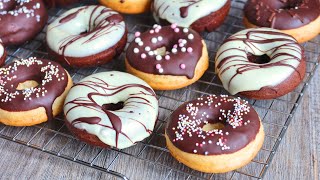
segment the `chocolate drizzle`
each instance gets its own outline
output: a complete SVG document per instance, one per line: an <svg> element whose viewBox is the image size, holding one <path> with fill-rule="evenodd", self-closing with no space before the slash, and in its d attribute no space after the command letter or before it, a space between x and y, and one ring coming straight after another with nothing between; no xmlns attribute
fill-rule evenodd
<svg viewBox="0 0 320 180"><path fill-rule="evenodd" d="M244 10L245 16L250 22L258 26L263 27L269 27L278 29L283 30L293 29L301 27L308 24L316 19L320 16L320 4L318 0L259 0L261 1L255 0L249 0L245 6Z"/></svg>
<svg viewBox="0 0 320 180"><path fill-rule="evenodd" d="M114 86L109 84L102 79L95 77L91 80L82 81L75 85L74 84L74 88L79 87L84 87L88 88L93 91L89 93L84 97L79 97L73 100L69 101L65 103L65 107L71 105L71 107L64 112L67 117L69 113L79 107L83 107L100 113L106 114L112 126L103 125L106 124L101 122L101 118L93 116L93 117L78 118L72 121L71 124L74 125L81 123L98 125L115 131L115 147L119 148L118 147L119 136L120 134L127 138L132 144L134 144L133 140L123 131L123 124L122 119L123 113L129 115L126 119L133 122L138 124L143 127L148 134L151 134L152 130L148 129L145 125L138 120L130 117L134 111L125 111L126 108L131 107L139 108L139 106L146 105L154 109L153 105L148 99L141 97L137 97L137 95L150 96L156 98L154 91L150 88L141 84L126 84L119 86ZM117 94L122 93L126 90L131 88L137 88L141 90L136 93L132 94L128 94L127 98L124 102L120 102L113 104L100 104L96 102L95 98L104 97L111 97ZM131 99L138 99L141 101L136 101ZM116 113L121 113L122 115L118 114Z"/></svg>
<svg viewBox="0 0 320 180"><path fill-rule="evenodd" d="M201 97L183 104L172 113L166 127L166 133L170 140L176 147L185 152L190 153L204 155L217 155L234 153L242 149L255 139L260 127L260 120L258 115L251 105L247 102L236 98L229 97L225 95L217 96L211 95L209 96ZM221 129L215 129L208 131L203 130L203 127L208 124L214 124L216 123L220 123L224 125Z"/></svg>
<svg viewBox="0 0 320 180"><path fill-rule="evenodd" d="M1 98L0 107L1 109L12 112L19 112L32 110L41 107L45 108L46 114L49 120L53 118L52 106L57 97L63 94L68 84L68 77L66 71L57 63L46 60L41 60L33 58L19 60L7 65L3 68L0 69L0 100ZM33 80L37 81L39 85L37 87L21 90L16 89L19 84L29 80Z"/></svg>
<svg viewBox="0 0 320 180"><path fill-rule="evenodd" d="M186 18L188 15L189 8L194 5L202 1L203 0L192 0L188 1L188 3L192 3L186 6L184 6L179 9L180 11L180 15L182 18Z"/></svg>

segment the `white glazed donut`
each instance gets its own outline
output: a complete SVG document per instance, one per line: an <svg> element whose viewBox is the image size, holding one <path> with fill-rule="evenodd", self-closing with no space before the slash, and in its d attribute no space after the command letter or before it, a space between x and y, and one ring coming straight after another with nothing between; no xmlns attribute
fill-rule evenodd
<svg viewBox="0 0 320 180"><path fill-rule="evenodd" d="M179 26L184 27L190 27L193 23L202 18L211 14L211 13L219 11L222 8L228 3L228 0L197 0L193 1L187 0L154 0L152 7L153 11L153 15L156 21L160 24L160 19L166 20L170 23L175 23ZM208 21L212 21L209 18Z"/></svg>
<svg viewBox="0 0 320 180"><path fill-rule="evenodd" d="M298 66L304 63L303 49L292 36L283 33L277 30L269 28L257 28L255 29L247 29L239 32L226 39L217 52L215 64L216 72L219 76L225 89L229 91L233 95L240 92L260 90L267 87L274 87L289 79L296 71L299 74L301 81L305 74L298 71ZM253 62L249 56L261 56L266 54L269 58L268 62Z"/></svg>
<svg viewBox="0 0 320 180"><path fill-rule="evenodd" d="M49 54L52 54L61 61L66 61L70 66L81 66L76 61L73 65L72 58L76 59L85 58L89 61L104 61L105 58L111 59L122 50L126 42L126 26L123 17L118 13L109 8L103 6L94 5L90 6L85 6L72 9L63 14L48 26L46 41L49 49ZM95 58L100 58L99 60L95 60ZM100 54L105 52L107 54ZM104 55L105 57L100 57Z"/></svg>
<svg viewBox="0 0 320 180"><path fill-rule="evenodd" d="M0 68L3 64L4 65L5 60L6 58L6 54L5 49L2 43L1 38L0 40Z"/></svg>
<svg viewBox="0 0 320 180"><path fill-rule="evenodd" d="M121 149L129 147L149 136L153 130L158 113L158 102L155 94L149 85L142 80L132 75L126 73L115 71L105 72L92 75L85 78L75 85L70 91L65 101L64 112L69 129L82 140L94 145L98 145L103 143L109 146ZM86 133L96 136L100 140L97 142L89 139ZM76 133L77 129L84 130L86 132Z"/></svg>

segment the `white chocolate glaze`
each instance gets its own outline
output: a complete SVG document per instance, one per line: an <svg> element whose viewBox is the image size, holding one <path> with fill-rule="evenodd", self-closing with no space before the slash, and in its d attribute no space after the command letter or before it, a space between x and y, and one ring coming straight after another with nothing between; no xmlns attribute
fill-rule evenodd
<svg viewBox="0 0 320 180"><path fill-rule="evenodd" d="M152 6L153 11L153 15L157 22L159 23L159 18L166 20L171 23L175 23L179 26L184 27L188 27L193 23L199 19L219 10L221 8L227 3L227 0L155 0ZM186 11L184 10L181 12L181 8L187 10L187 13L181 13L184 12ZM186 14L186 16L185 17L181 14Z"/></svg>
<svg viewBox="0 0 320 180"><path fill-rule="evenodd" d="M123 37L126 28L123 19L120 20L117 16L121 16L116 12L103 6L97 6L94 5L90 6L85 6L69 10L63 14L48 26L47 35L47 43L50 49L59 54L70 57L84 57L96 54L106 50L117 44L119 40Z"/></svg>
<svg viewBox="0 0 320 180"><path fill-rule="evenodd" d="M142 80L132 75L126 73L114 71L95 74L87 77L82 80L71 89L65 101L64 111L67 121L71 123L75 128L84 129L89 133L95 135L103 142L107 145L121 149L131 146L149 136L153 130L158 113L158 102L154 92L148 84ZM108 108L102 108L107 104L116 104L123 101L123 108L118 110L107 110ZM81 118L86 120L81 122Z"/></svg>
<svg viewBox="0 0 320 180"><path fill-rule="evenodd" d="M4 53L4 47L2 43L2 41L0 38L0 59L3 57Z"/></svg>
<svg viewBox="0 0 320 180"><path fill-rule="evenodd" d="M255 29L247 29L239 32L226 39L217 52L215 64L216 71L220 78L225 89L229 91L233 95L240 92L259 90L264 87L273 87L279 84L288 78L296 69L300 63L302 58L302 48L293 37L282 33L280 31L268 28L257 28ZM270 62L263 64L259 64L249 61L247 54L252 54L256 56L266 55L270 57Z"/></svg>

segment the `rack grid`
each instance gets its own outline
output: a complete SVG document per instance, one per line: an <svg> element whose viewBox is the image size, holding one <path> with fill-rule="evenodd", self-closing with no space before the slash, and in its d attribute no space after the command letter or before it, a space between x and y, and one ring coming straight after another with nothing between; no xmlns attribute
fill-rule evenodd
<svg viewBox="0 0 320 180"><path fill-rule="evenodd" d="M184 102L191 100L197 97L209 94L229 94L223 88L219 80L214 71L214 57L217 49L225 38L244 28L242 24L242 10L246 0L232 0L231 10L223 25L213 32L201 34L207 43L210 57L210 67L199 81L183 89L172 91L156 91L159 102L159 116L153 134L148 138L134 146L123 150L111 149L104 149L88 145L73 137L66 127L62 115L58 116L53 120L42 124L30 127L11 127L0 124L0 138L6 139L53 155L65 159L108 173L123 179L217 179L237 179L241 178L250 179L261 179L263 178L302 99L305 91L318 66L320 59L320 36L308 42L303 44L307 61L307 74L302 84L295 90L289 94L273 100L253 100L247 99L254 107L262 119L266 134L265 141L262 148L256 157L249 164L242 168L228 173L220 174L208 174L195 171L179 163L170 154L165 145L164 128L166 122L171 112ZM13 47L7 48L8 56L5 63L8 63L16 59L25 58L33 56L41 58L49 58L46 50L45 39L46 27L34 40L33 40L19 47ZM86 76L103 71L116 70L124 71L124 52L118 57L114 59L111 63L93 68L75 69L67 68L75 83ZM127 46L133 40L135 31L143 32L151 28L155 22L149 14L137 15L125 16L129 33ZM49 11L49 23L68 9L74 6L63 9L55 9ZM86 4L96 4L96 1L85 1L75 6L80 6ZM132 167L144 169L141 173L137 174L132 171Z"/></svg>

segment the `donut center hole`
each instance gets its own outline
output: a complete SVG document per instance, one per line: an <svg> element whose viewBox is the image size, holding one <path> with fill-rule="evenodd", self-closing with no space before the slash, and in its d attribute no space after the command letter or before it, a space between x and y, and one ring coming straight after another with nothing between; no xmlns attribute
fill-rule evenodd
<svg viewBox="0 0 320 180"><path fill-rule="evenodd" d="M124 102L117 102L119 103L115 103L103 104L102 106L103 110L115 111L118 110L122 109L124 106Z"/></svg>
<svg viewBox="0 0 320 180"><path fill-rule="evenodd" d="M211 131L216 129L219 130L223 129L225 126L224 124L220 123L209 123L205 125L202 127L202 130L207 131Z"/></svg>
<svg viewBox="0 0 320 180"><path fill-rule="evenodd" d="M26 81L18 84L18 85L16 89L19 90L21 90L33 88L38 86L40 84L36 81L32 80L28 80Z"/></svg>
<svg viewBox="0 0 320 180"><path fill-rule="evenodd" d="M250 62L258 64L265 64L270 62L271 60L269 56L265 54L260 56L257 56L253 54L249 53L248 55L247 53L247 57Z"/></svg>
<svg viewBox="0 0 320 180"><path fill-rule="evenodd" d="M155 50L157 55L164 56L166 55L166 47L161 47L159 48L158 48Z"/></svg>

